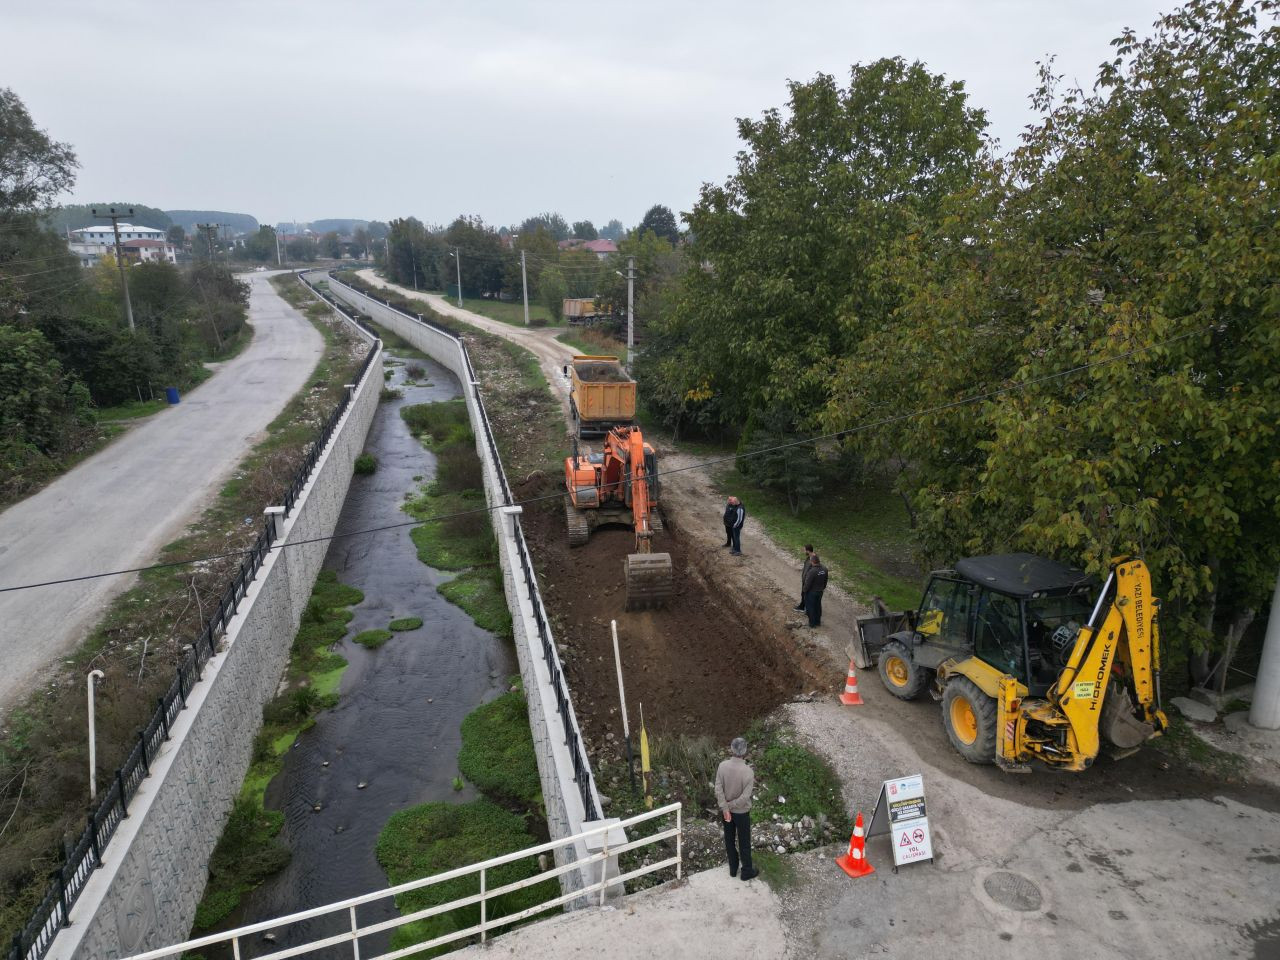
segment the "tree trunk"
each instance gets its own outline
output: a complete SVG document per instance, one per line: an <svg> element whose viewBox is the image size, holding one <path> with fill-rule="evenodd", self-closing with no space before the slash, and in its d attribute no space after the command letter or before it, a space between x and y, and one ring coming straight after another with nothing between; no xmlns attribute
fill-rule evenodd
<svg viewBox="0 0 1280 960"><path fill-rule="evenodd" d="M1219 560L1212 556L1208 558L1207 565L1211 572L1211 588L1200 624L1208 638L1203 651L1190 650L1188 656L1188 668L1191 687L1207 687L1211 680L1210 674L1212 670L1212 640L1214 636L1214 624L1216 612Z"/></svg>
<svg viewBox="0 0 1280 960"><path fill-rule="evenodd" d="M1238 610L1226 634L1225 645L1220 664L1215 675L1215 686L1218 693L1224 693L1227 685L1229 670L1243 636L1255 618L1257 612L1249 607Z"/></svg>

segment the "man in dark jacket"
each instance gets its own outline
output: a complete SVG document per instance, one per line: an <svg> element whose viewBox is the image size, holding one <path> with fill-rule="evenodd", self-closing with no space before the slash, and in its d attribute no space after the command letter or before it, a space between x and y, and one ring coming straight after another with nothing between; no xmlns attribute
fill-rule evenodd
<svg viewBox="0 0 1280 960"><path fill-rule="evenodd" d="M745 521L745 508L736 496L729 496L723 519L726 531L727 542L731 555L741 555L740 539L742 527Z"/></svg>
<svg viewBox="0 0 1280 960"><path fill-rule="evenodd" d="M809 627L815 628L821 625L822 595L827 584L828 572L816 553L812 553L806 568L802 586L804 595L805 607Z"/></svg>
<svg viewBox="0 0 1280 960"><path fill-rule="evenodd" d="M805 556L802 562L802 590L799 603L793 608L797 611L802 611L806 609L804 587L804 582L807 575L810 559L814 552L814 546L807 543L804 547Z"/></svg>

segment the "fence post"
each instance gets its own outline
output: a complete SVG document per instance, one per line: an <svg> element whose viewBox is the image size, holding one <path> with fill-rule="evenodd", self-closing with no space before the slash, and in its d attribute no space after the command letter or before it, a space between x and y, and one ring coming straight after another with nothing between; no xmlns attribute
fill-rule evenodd
<svg viewBox="0 0 1280 960"><path fill-rule="evenodd" d="M282 505L277 506L269 506L264 509L264 514L267 518L271 526L272 533L271 538L272 544L283 536L283 529L286 512L286 507Z"/></svg>
<svg viewBox="0 0 1280 960"><path fill-rule="evenodd" d="M163 697L157 698L158 709L161 719L166 741L171 740L169 722L167 714L167 707ZM181 686L181 682L179 679L179 689Z"/></svg>
<svg viewBox="0 0 1280 960"><path fill-rule="evenodd" d="M116 780L120 803L122 810L122 818L129 818L123 773L121 769L117 768L115 776Z"/></svg>
<svg viewBox="0 0 1280 960"><path fill-rule="evenodd" d="M486 942L487 936L487 932L486 928L487 922L486 881L486 870L482 867L480 873L480 925L481 929L480 934L482 943Z"/></svg>
<svg viewBox="0 0 1280 960"><path fill-rule="evenodd" d="M146 733L145 728L138 731L138 739L140 746L144 770L147 776L150 776L149 759L146 738Z"/></svg>
<svg viewBox="0 0 1280 960"><path fill-rule="evenodd" d="M95 812L91 809L87 815L87 824L91 839L91 848L95 859L94 870L101 866L101 850L99 839Z"/></svg>
<svg viewBox="0 0 1280 960"><path fill-rule="evenodd" d="M59 896L59 900L62 912L62 922L60 926L65 927L70 925L69 912L69 905L67 901L66 882L64 872L64 868L60 866L54 873L58 886Z"/></svg>

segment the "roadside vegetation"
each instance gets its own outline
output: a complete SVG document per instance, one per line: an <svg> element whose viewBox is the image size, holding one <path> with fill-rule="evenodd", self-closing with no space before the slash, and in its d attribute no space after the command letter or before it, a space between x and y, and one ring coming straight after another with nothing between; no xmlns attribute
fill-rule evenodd
<svg viewBox="0 0 1280 960"><path fill-rule="evenodd" d="M276 838L284 822L284 813L264 807L265 790L282 768L284 756L300 734L313 724L318 713L337 704L337 690L348 661L332 649L343 639L352 616L351 607L363 601L362 592L339 582L333 570L320 572L294 641L281 692L263 710L263 724L255 739L253 759L222 835L210 859L208 883L196 913L192 932L198 935L209 931L237 908L245 894L289 863L289 849Z"/></svg>
<svg viewBox="0 0 1280 960"><path fill-rule="evenodd" d="M518 687L473 711L463 720L459 768L464 777L478 788L482 797L465 803L430 802L395 813L378 837L377 856L393 886L533 846L546 839L546 827L533 743L524 695ZM392 937L392 949L398 949L479 923L478 904L402 926ZM395 898L402 915L480 892L478 875L434 885ZM558 896L561 889L554 879L488 901L487 915L491 919L515 913ZM526 879L541 871L537 857L528 857L487 872L488 889ZM414 956L434 956L465 944L461 942Z"/></svg>
<svg viewBox="0 0 1280 960"><path fill-rule="evenodd" d="M581 353L587 355L598 355L617 356L625 364L628 358L628 352L624 340L617 339L605 331L590 327L577 327L557 335L556 339L560 342L573 347Z"/></svg>
<svg viewBox="0 0 1280 960"><path fill-rule="evenodd" d="M309 380L268 428L266 437L241 461L224 487L182 537L163 548L157 560L182 565L140 574L136 585L114 601L78 651L59 664L51 681L10 712L0 732L0 823L8 822L0 849L0 930L10 932L24 922L47 886L48 873L63 859L63 840L82 831L87 792L84 675L91 668L105 671L96 696L98 783L105 783L136 742L136 731L153 712L157 699L172 681L175 664L197 634L240 563L236 556L184 565L183 560L233 553L250 545L262 527L263 508L280 502L321 422L333 408L362 361L368 346L342 321L325 309L312 319L325 338L325 352ZM300 285L291 278L282 278L287 290Z"/></svg>

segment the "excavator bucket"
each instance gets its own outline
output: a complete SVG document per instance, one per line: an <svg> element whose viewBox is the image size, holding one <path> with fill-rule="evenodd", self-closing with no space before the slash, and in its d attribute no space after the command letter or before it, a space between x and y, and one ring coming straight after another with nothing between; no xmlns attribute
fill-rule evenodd
<svg viewBox="0 0 1280 960"><path fill-rule="evenodd" d="M666 606L673 595L673 569L670 553L639 553L628 555L625 560L626 610L647 609Z"/></svg>

